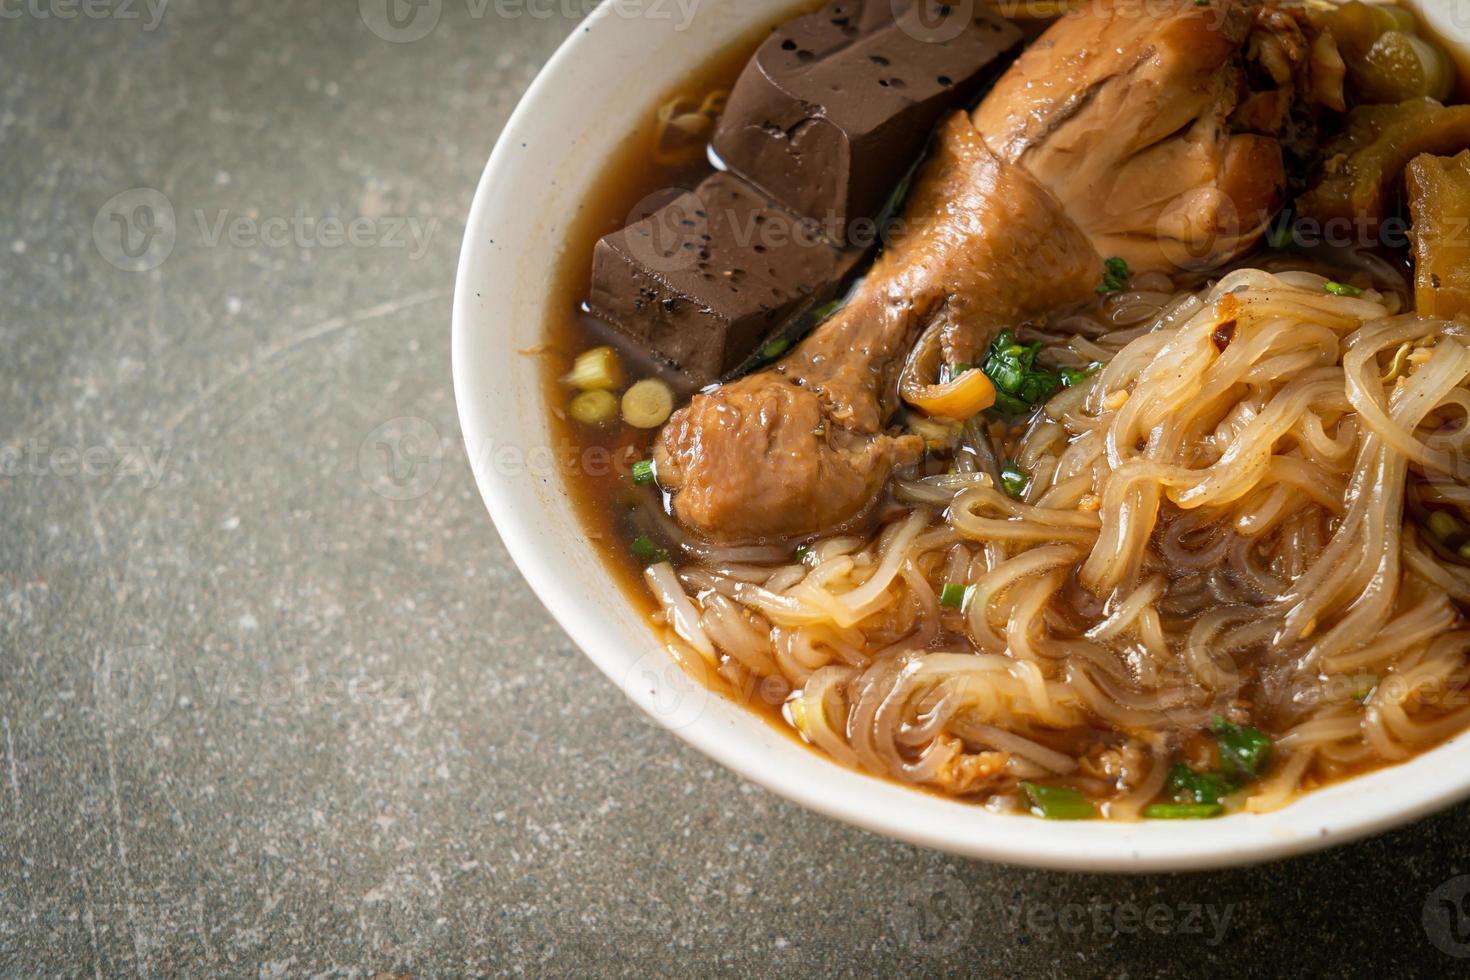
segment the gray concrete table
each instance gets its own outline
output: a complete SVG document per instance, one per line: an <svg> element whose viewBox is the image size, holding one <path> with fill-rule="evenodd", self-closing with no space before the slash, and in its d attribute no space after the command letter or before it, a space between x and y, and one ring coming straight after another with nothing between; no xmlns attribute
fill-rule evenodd
<svg viewBox="0 0 1470 980"><path fill-rule="evenodd" d="M868 835L799 810L719 769L637 715L571 645L527 589L495 536L462 459L450 385L448 325L454 263L474 182L512 105L590 0L430 1L436 29L415 43L384 42L350 0L5 0L0 5L0 929L0 975L877 975L953 972L1006 976L1447 974L1467 967L1470 937L1448 918L1470 883L1470 810L1462 807L1374 841L1286 864L1222 874L1134 879L1031 872L956 860Z"/></svg>

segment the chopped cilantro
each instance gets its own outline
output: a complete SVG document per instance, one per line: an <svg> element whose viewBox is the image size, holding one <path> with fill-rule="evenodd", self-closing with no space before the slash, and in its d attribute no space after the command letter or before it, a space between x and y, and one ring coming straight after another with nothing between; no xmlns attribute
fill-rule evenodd
<svg viewBox="0 0 1470 980"><path fill-rule="evenodd" d="M1131 278L1131 272L1125 260L1119 257L1112 257L1104 261L1104 271L1101 284L1097 287L1096 292L1100 295L1107 295L1121 292L1128 288Z"/></svg>

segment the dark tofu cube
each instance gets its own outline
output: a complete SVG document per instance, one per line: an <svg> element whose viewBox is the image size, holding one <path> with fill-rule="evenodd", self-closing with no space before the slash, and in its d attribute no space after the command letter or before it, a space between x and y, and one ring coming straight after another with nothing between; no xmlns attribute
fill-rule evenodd
<svg viewBox="0 0 1470 980"><path fill-rule="evenodd" d="M919 155L942 114L969 103L1019 46L1023 34L1010 22L981 15L966 17L964 11L974 5L886 0L843 0L781 26L763 43L738 80L712 142L723 163L786 207L821 224L828 237L841 242L869 236L870 228L854 235L853 222L876 218L896 186Z"/></svg>
<svg viewBox="0 0 1470 980"><path fill-rule="evenodd" d="M812 223L788 213L736 176L717 172L648 217L600 240L595 249L589 304L593 311L701 384L719 380L749 360L779 328L831 297L849 281L866 253L832 246Z"/></svg>

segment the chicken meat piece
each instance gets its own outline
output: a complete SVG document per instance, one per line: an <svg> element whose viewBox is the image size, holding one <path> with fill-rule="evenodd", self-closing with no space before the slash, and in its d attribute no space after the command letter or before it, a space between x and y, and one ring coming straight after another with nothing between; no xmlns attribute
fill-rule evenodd
<svg viewBox="0 0 1470 980"><path fill-rule="evenodd" d="M1224 0L1202 7L1186 0L1173 7L1122 2L1091 4L1079 15L1063 18L1023 53L975 111L973 122L995 154L1023 167L1056 195L1068 215L1086 230L1101 255L1121 257L1139 271L1214 268L1252 248L1284 204L1286 184L1282 142L1299 85L1305 85L1309 48L1297 22L1262 4ZM1275 88L1248 92L1247 63L1256 63Z"/></svg>
<svg viewBox="0 0 1470 980"><path fill-rule="evenodd" d="M1059 294L1072 299L1093 287L1100 261L1084 234L1069 221L1050 194L1022 170L999 161L962 114L942 126L936 151L920 171L899 238L882 256L846 306L822 325L781 364L696 396L662 431L655 450L660 483L676 490L674 512L684 524L709 539L736 541L790 538L857 519L877 499L893 468L919 460L924 444L916 435L888 435L883 429L897 406L897 373L919 330L932 322L965 323L980 317L1007 320L1051 307Z"/></svg>
<svg viewBox="0 0 1470 980"><path fill-rule="evenodd" d="M892 471L920 459L920 439L886 431L899 404L898 377L914 344L936 330L945 364L975 364L1001 326L1084 300L1101 278L1103 256L1121 256L1139 270L1214 267L1252 247L1283 203L1285 143L1297 141L1309 118L1306 37L1298 21L1261 0L1167 0L1147 5L1099 0L1056 22L1006 73L970 118L958 114L942 125L933 155L921 168L892 242L846 305L773 368L697 395L661 432L655 447L660 483L671 492L674 514L695 536L722 543L788 539L840 528L862 517L879 498Z"/></svg>

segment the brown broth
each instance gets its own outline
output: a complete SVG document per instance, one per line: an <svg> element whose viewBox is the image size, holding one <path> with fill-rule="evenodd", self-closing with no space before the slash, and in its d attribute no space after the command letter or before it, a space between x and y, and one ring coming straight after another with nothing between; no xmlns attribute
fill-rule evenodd
<svg viewBox="0 0 1470 980"><path fill-rule="evenodd" d="M691 189L715 170L704 156L680 167L655 163L656 109L678 95L700 101L707 92L729 88L770 30L795 15L823 4L806 0L711 58L698 72L676 88L651 100L644 118L609 159L592 193L581 202L567 234L565 251L553 277L554 311L546 327L544 347L539 351L554 444L572 448L558 458L574 460L563 472L564 485L582 526L622 591L645 615L652 616L659 608L643 579L643 564L628 551L631 541L645 534L664 547L668 545L630 503L651 490L632 488L632 465L650 456L654 432L637 430L620 422L601 427L585 426L570 419L565 408L573 392L562 380L578 353L605 344L618 351L627 381L656 376L673 387L677 403L686 402L695 389L688 378L658 362L627 337L585 309L594 246L601 237L624 228L642 201L665 188ZM701 679L721 694L755 709L792 738L798 737L780 716L779 699L761 697L758 691L740 691L709 671Z"/></svg>

